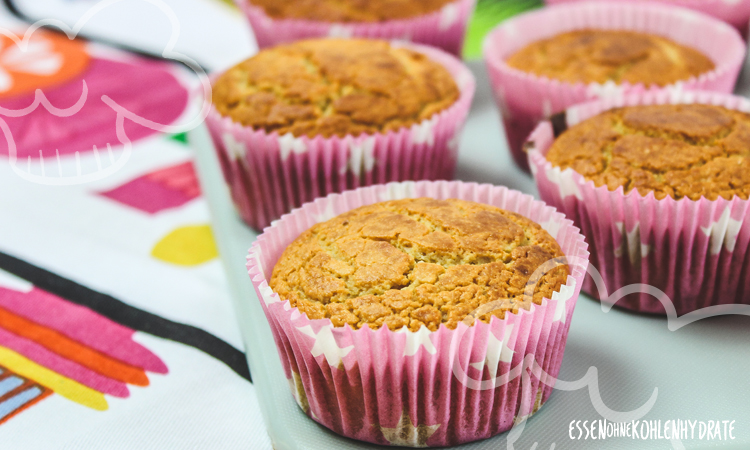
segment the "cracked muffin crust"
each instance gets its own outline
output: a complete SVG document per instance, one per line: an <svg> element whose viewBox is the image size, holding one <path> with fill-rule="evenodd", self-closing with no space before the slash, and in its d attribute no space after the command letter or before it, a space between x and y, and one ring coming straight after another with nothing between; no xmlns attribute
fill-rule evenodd
<svg viewBox="0 0 750 450"><path fill-rule="evenodd" d="M547 158L555 167L571 168L599 186L606 186L613 191L622 186L626 193L635 189L643 196L653 191L657 200L669 196L678 199L685 197L695 200L704 197L712 201L720 197L731 199L734 195L746 200L750 195L750 115L718 106L698 104L656 105L628 107L610 110L573 126L558 137L547 154Z"/></svg>
<svg viewBox="0 0 750 450"><path fill-rule="evenodd" d="M265 50L225 72L215 83L213 89L213 103L220 114L246 126L271 132L313 137L320 134L326 137L377 133L407 127L429 118L454 104L459 99L459 89L447 69L420 53L403 48L392 47L387 41L352 39L317 39L297 42Z"/></svg>
<svg viewBox="0 0 750 450"><path fill-rule="evenodd" d="M269 17L284 19L303 19L327 22L373 22L411 18L431 13L440 9L445 5L456 0L310 0L250 0L250 3L262 8Z"/></svg>
<svg viewBox="0 0 750 450"><path fill-rule="evenodd" d="M452 329L481 305L500 300L495 310L479 316L480 320L488 322L493 314L503 319L506 311L516 312L548 298L566 282L569 271L567 266L559 264L544 274L534 287L533 299L523 295L527 282L536 269L550 259L564 256L558 243L539 225L520 215L491 206L467 201L420 198L384 202L358 208L312 227L293 242L284 252L274 268L270 283L272 289L311 319L329 318L336 327L348 325L357 330L362 327L419 330L422 325L435 332L442 323Z"/></svg>
<svg viewBox="0 0 750 450"><path fill-rule="evenodd" d="M696 77L715 68L714 63L706 56L700 52L659 36L627 31L593 30L589 29L564 33L553 37L535 42L514 53L507 61L508 66L538 75L571 83L582 82L586 83L627 82L631 84L642 83L647 86L653 85L664 86L678 81Z"/></svg>

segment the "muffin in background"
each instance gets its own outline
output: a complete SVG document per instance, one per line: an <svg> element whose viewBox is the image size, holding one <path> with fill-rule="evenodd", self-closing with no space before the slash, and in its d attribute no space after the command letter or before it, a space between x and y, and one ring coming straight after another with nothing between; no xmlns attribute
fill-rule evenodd
<svg viewBox="0 0 750 450"><path fill-rule="evenodd" d="M390 20L407 19L435 12L455 0L422 0L418 1L406 0L290 0L283 1L273 0L249 0L250 3L263 9L268 16L277 19L305 19L326 22L340 22L344 23L357 22L382 22Z"/></svg>
<svg viewBox="0 0 750 450"><path fill-rule="evenodd" d="M371 184L409 179L452 179L457 156L459 134L467 115L474 90L474 80L469 70L459 61L438 49L376 40L316 39L282 45L265 50L219 75L214 81L213 104L207 122L238 211L249 225L260 230L292 209L319 196Z"/></svg>
<svg viewBox="0 0 750 450"><path fill-rule="evenodd" d="M698 104L678 104L674 105L641 105L613 109L573 126L555 140L546 157L553 165L563 170L570 167L598 186L606 186L612 192L621 187L626 195L635 189L642 197L652 193L657 200L669 197L679 200L686 197L694 201L704 197L709 200L739 198L746 201L750 195L750 115L744 112L731 110L721 106Z"/></svg>
<svg viewBox="0 0 750 450"><path fill-rule="evenodd" d="M420 181L377 185L319 199L292 212L264 231L248 254L248 270L272 329L284 370L299 406L310 418L344 436L383 445L422 447L448 446L486 438L505 431L535 412L549 399L560 366L571 318L587 264L586 244L577 229L560 213L525 194L500 187L470 183ZM511 376L524 365L530 367L529 377Z"/></svg>
<svg viewBox="0 0 750 450"><path fill-rule="evenodd" d="M696 50L659 36L629 31L587 29L562 33L530 44L511 55L506 61L510 67L542 77L572 83L617 83L642 84L648 87L655 85L660 87L699 76L715 69L715 65L707 56Z"/></svg>
<svg viewBox="0 0 750 450"><path fill-rule="evenodd" d="M521 15L501 24L486 37L484 48L484 56L494 93L501 112L512 156L520 167L528 170L528 161L522 145L537 123L575 104L598 98L619 98L630 93L665 91L704 90L728 93L732 91L745 57L746 45L736 30L717 19L688 10L655 3L629 3L592 2L558 5ZM543 56L546 50L550 51L546 60Z"/></svg>
<svg viewBox="0 0 750 450"><path fill-rule="evenodd" d="M744 37L747 31L750 18L750 0L733 0L729 1L725 0L609 0L612 1L621 1L634 3L643 2L651 2L656 1L673 6L692 9L699 12L709 15L728 23L738 29ZM545 0L546 4L551 5L581 1L590 1L588 0Z"/></svg>
<svg viewBox="0 0 750 450"><path fill-rule="evenodd" d="M475 0L290 0L286 1L266 0L234 0L245 14L255 35L258 45L261 49L281 43L287 43L303 39L327 37L358 38L373 38L391 40L403 40L437 47L455 55L460 55L468 22L475 6Z"/></svg>
<svg viewBox="0 0 750 450"><path fill-rule="evenodd" d="M220 114L252 129L313 138L319 135L324 137L382 133L413 125L429 118L455 104L460 94L457 84L445 67L416 51L392 47L385 41L323 39L299 42L266 50L226 71L215 81L212 95L213 103Z"/></svg>
<svg viewBox="0 0 750 450"><path fill-rule="evenodd" d="M677 95L632 95L619 102L600 101L571 108L566 113L570 127L560 134L562 120L558 120L556 140L551 123L543 123L532 134L528 145L532 167L542 199L560 209L581 228L591 244L592 263L603 277L608 294L631 284L646 284L658 289L652 293L638 292L617 300L616 305L641 312L680 315L715 305L750 304L750 254L747 250L750 239L750 156L750 102L740 97L702 92ZM588 279L583 289L601 300L607 297Z"/></svg>

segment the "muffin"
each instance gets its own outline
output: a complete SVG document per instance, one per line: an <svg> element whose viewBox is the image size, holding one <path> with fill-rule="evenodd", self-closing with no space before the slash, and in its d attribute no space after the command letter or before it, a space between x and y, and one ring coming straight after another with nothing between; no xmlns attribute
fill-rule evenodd
<svg viewBox="0 0 750 450"><path fill-rule="evenodd" d="M659 36L629 31L588 29L567 32L531 43L510 56L506 61L510 67L537 75L570 83L604 83L608 82L664 86L709 72L715 68L714 64L708 57L696 50Z"/></svg>
<svg viewBox="0 0 750 450"><path fill-rule="evenodd" d="M512 155L519 166L528 170L528 159L521 146L538 122L573 105L590 99L620 97L629 93L692 90L704 90L728 93L732 91L745 56L745 43L735 29L720 21L691 11L659 4L607 3L573 3L554 6L526 14L505 22L490 33L485 41L484 54L495 96L500 107Z"/></svg>
<svg viewBox="0 0 750 450"><path fill-rule="evenodd" d="M397 45L375 40L320 39L296 42L265 50L218 76L213 87L213 107L207 121L238 210L248 225L261 229L293 208L322 195L374 183L410 179L451 179L456 162L459 134L467 115L474 89L474 81L468 69L454 58L438 50L412 45Z"/></svg>
<svg viewBox="0 0 750 450"><path fill-rule="evenodd" d="M248 270L274 334L284 370L298 404L312 419L346 437L387 445L420 446L449 446L489 437L503 431L537 411L548 398L553 388L532 374L558 375L574 305L587 265L586 245L577 229L558 212L526 195L501 187L453 182L426 182L377 185L319 199L287 215L264 232L249 251ZM533 369L528 379L510 374L524 363Z"/></svg>
<svg viewBox="0 0 750 450"><path fill-rule="evenodd" d="M632 106L610 110L572 127L556 139L546 157L554 167L571 168L593 182L595 186L605 186L613 192L621 187L626 195L635 189L642 197L652 193L657 200L668 196L678 200L686 197L695 201L703 197L709 200L715 200L720 197L729 200L736 196L744 200L750 195L750 114L732 110L719 106L698 104L660 105Z"/></svg>
<svg viewBox="0 0 750 450"><path fill-rule="evenodd" d="M482 305L500 300L502 305L478 318L486 322L494 315L503 320L506 311L517 313L520 308L528 310L532 301L537 304L564 285L569 273L565 265L558 266L542 276L532 297L523 292L531 275L543 263L563 255L557 242L537 224L522 216L488 205L452 199L444 200L421 198L390 201L361 207L315 226L303 234L288 247L275 267L270 283L272 289L310 319L330 319L334 326L367 327L375 329L385 326L394 331L405 327L414 332L423 327L435 332L441 325L453 329Z"/></svg>
<svg viewBox="0 0 750 450"><path fill-rule="evenodd" d="M458 86L447 69L423 54L406 48L393 47L386 41L324 39L299 42L268 49L233 67L219 77L213 86L212 101L219 113L244 126L282 134L292 133L295 137L304 135L312 138L319 135L324 137L382 133L413 125L428 119L456 103L459 96Z"/></svg>
<svg viewBox="0 0 750 450"><path fill-rule="evenodd" d="M475 0L291 0L287 1L265 0L237 0L238 6L245 12L260 48L265 48L281 43L286 43L304 39L326 37L359 37L406 40L438 47L455 55L460 55L467 23L474 8Z"/></svg>
<svg viewBox="0 0 750 450"><path fill-rule="evenodd" d="M339 22L343 23L358 22L381 22L390 20L407 19L435 12L454 0L421 0L417 2L410 0L351 0L347 1L335 0L289 0L281 2L277 0L249 0L250 4L260 7L270 17L277 19L303 19L326 22Z"/></svg>
<svg viewBox="0 0 750 450"><path fill-rule="evenodd" d="M541 197L573 219L590 240L593 264L604 279L607 292L613 292L632 284L646 284L658 289L617 298L600 291L590 279L583 288L593 296L636 311L679 315L720 304L750 304L750 266L746 263L750 228L743 226L750 217L750 113L750 101L737 97L708 93L690 94L675 98L635 95L626 99L627 106L609 109L613 103L601 102L572 108L566 113L572 125L552 141L552 124L543 124L533 133L528 147Z"/></svg>
<svg viewBox="0 0 750 450"><path fill-rule="evenodd" d="M746 0L735 0L731 1L721 0L656 0L662 3L684 8L688 8L714 17L728 23L738 29L742 33L746 32L750 18L750 1ZM545 0L545 3L549 5L586 0ZM649 2L654 0L618 0L629 2Z"/></svg>

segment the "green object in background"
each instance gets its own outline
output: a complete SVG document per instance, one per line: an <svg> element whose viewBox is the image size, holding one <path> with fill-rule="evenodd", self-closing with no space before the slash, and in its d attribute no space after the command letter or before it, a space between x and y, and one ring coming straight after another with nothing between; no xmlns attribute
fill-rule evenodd
<svg viewBox="0 0 750 450"><path fill-rule="evenodd" d="M236 5L233 0L218 0L221 2L226 4L231 7L236 8Z"/></svg>
<svg viewBox="0 0 750 450"><path fill-rule="evenodd" d="M183 132L184 133L175 134L168 136L172 139L183 144L187 144L187 133Z"/></svg>
<svg viewBox="0 0 750 450"><path fill-rule="evenodd" d="M471 59L481 58L483 40L486 34L499 23L513 16L526 11L542 7L544 2L541 0L478 0L475 12L468 28L464 49L464 59Z"/></svg>

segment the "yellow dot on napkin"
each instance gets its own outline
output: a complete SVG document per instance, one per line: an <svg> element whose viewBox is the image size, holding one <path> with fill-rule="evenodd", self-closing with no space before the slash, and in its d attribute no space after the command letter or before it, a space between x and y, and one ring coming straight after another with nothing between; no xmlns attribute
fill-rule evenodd
<svg viewBox="0 0 750 450"><path fill-rule="evenodd" d="M218 251L209 225L197 225L195 226L186 226L175 229L157 243L152 250L151 255L156 258L165 262L179 265L190 266L198 265L214 259L218 256Z"/></svg>

